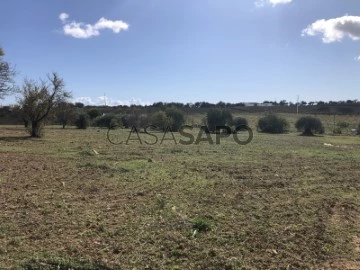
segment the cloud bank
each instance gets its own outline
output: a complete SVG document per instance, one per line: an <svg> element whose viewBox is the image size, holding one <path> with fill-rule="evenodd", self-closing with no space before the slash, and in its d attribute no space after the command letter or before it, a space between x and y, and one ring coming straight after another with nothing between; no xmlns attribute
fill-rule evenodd
<svg viewBox="0 0 360 270"><path fill-rule="evenodd" d="M325 43L339 42L340 41L347 37L353 40L360 40L360 16L349 16L347 15L342 17L326 20L324 19L318 20L313 23L303 30L302 31L302 36L311 36L322 35L322 41Z"/></svg>
<svg viewBox="0 0 360 270"><path fill-rule="evenodd" d="M112 30L115 33L119 33L120 31L124 31L128 30L129 26L126 22L119 20L112 21L102 17L94 24L87 24L80 22L73 21L69 22L69 14L65 13L60 13L59 18L63 24L63 30L64 34L75 38L86 39L96 36L99 36L101 30L108 29Z"/></svg>
<svg viewBox="0 0 360 270"><path fill-rule="evenodd" d="M145 106L153 104L151 102L143 101L140 99L133 98L129 100L116 100L109 98L105 96L101 96L94 99L90 97L79 97L72 100L72 102L80 102L86 105L99 106L105 105L110 106L120 106L118 105L127 106L134 105Z"/></svg>
<svg viewBox="0 0 360 270"><path fill-rule="evenodd" d="M280 4L287 4L292 2L292 0L259 0L255 2L255 6L261 8L259 7L263 7L267 5L272 5L273 7Z"/></svg>

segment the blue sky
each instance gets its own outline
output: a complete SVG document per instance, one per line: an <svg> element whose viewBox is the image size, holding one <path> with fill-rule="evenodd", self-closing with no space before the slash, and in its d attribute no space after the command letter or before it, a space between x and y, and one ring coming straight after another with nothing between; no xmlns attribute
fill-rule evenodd
<svg viewBox="0 0 360 270"><path fill-rule="evenodd" d="M295 102L298 95L305 101L360 99L360 0L341 0L195 0L108 0L104 1L86 0L3 0L1 4L2 14L0 18L0 44L6 53L5 59L15 65L18 71L17 81L20 85L25 77L36 79L45 77L48 72L56 71L64 79L75 100L93 104L101 104L105 93L110 105L135 103L144 104L159 101L172 102L218 101L233 102L243 102L286 99ZM2 102L13 102L11 97Z"/></svg>

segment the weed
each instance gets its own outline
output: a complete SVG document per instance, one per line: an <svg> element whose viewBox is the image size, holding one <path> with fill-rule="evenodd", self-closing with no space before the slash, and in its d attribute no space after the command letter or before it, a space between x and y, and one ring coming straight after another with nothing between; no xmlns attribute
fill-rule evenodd
<svg viewBox="0 0 360 270"><path fill-rule="evenodd" d="M206 218L198 217L191 221L193 229L198 231L199 232L207 232L211 230L212 226L212 222Z"/></svg>

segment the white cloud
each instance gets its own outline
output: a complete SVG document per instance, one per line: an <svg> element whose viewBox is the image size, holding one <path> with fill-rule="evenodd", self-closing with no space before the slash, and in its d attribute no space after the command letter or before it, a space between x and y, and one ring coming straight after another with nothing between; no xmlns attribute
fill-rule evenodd
<svg viewBox="0 0 360 270"><path fill-rule="evenodd" d="M94 99L90 97L79 97L72 100L72 102L80 102L86 104L84 105L100 106L104 105L111 106L117 106L121 105L126 106L135 105L139 105L144 106L153 104L151 102L143 101L140 99L133 98L129 100L116 100L109 98L105 96L101 96Z"/></svg>
<svg viewBox="0 0 360 270"><path fill-rule="evenodd" d="M63 29L64 34L77 38L87 39L88 38L100 35L100 31L104 29L111 29L114 33L118 33L123 30L128 30L129 26L126 22L119 20L112 21L102 17L94 24L86 24L79 22L73 21L67 24L67 20L69 17L69 15L65 13L60 13L59 18L62 22L64 24Z"/></svg>
<svg viewBox="0 0 360 270"><path fill-rule="evenodd" d="M356 57L353 59L356 61L360 61L360 55Z"/></svg>
<svg viewBox="0 0 360 270"><path fill-rule="evenodd" d="M325 19L317 20L302 31L302 36L315 36L319 34L322 35L322 41L325 43L339 42L346 37L348 37L353 40L360 40L360 16L349 16L347 15L342 17L326 20Z"/></svg>
<svg viewBox="0 0 360 270"><path fill-rule="evenodd" d="M279 4L287 4L292 2L292 0L259 0L255 2L255 6L259 8L262 7L266 6L267 5L272 5L273 7Z"/></svg>
<svg viewBox="0 0 360 270"><path fill-rule="evenodd" d="M62 13L59 15L59 19L63 22L61 23L65 23L69 17L70 16L66 13Z"/></svg>

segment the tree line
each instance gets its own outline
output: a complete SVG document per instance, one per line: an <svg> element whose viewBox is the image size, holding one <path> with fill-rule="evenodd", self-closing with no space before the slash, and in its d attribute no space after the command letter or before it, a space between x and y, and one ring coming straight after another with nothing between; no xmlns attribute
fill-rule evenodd
<svg viewBox="0 0 360 270"><path fill-rule="evenodd" d="M215 132L217 126L229 126L234 127L247 124L247 119L240 117L233 119L230 108L245 107L246 103L226 103L221 101L215 104L207 102L184 103L174 102L157 102L150 106L120 106L130 109L125 113L118 113L111 109L104 113L98 108L90 108L79 102L73 103L69 102L72 96L71 92L66 89L64 80L55 72L38 81L26 79L21 87L16 87L14 82L15 70L4 58L4 52L0 47L0 99L6 95L16 93L20 94L17 106L13 109L23 121L32 137L43 137L44 126L47 122L60 123L64 128L68 125L75 125L79 128L84 129L90 126L105 127L109 128L116 125L120 125L124 127L135 127L140 129L152 125L163 130L168 127L177 132L185 122L185 116L184 111L194 109L206 109L206 116L202 123L207 126L209 132ZM288 125L286 120L270 113L265 117L260 119L257 126L260 131L272 133L282 133L287 131ZM301 118L296 124L296 128L303 131L303 135L311 135L315 133L323 133L323 126L317 118ZM360 102L356 100L348 100L336 102L331 101L327 103L322 101L307 103L303 101L296 106L318 106L318 112L328 112L328 106L343 105L360 106ZM263 104L271 104L275 106L294 106L294 104L281 99L280 103L265 100ZM352 107L340 107L342 114L352 113ZM147 108L154 109L147 112Z"/></svg>

